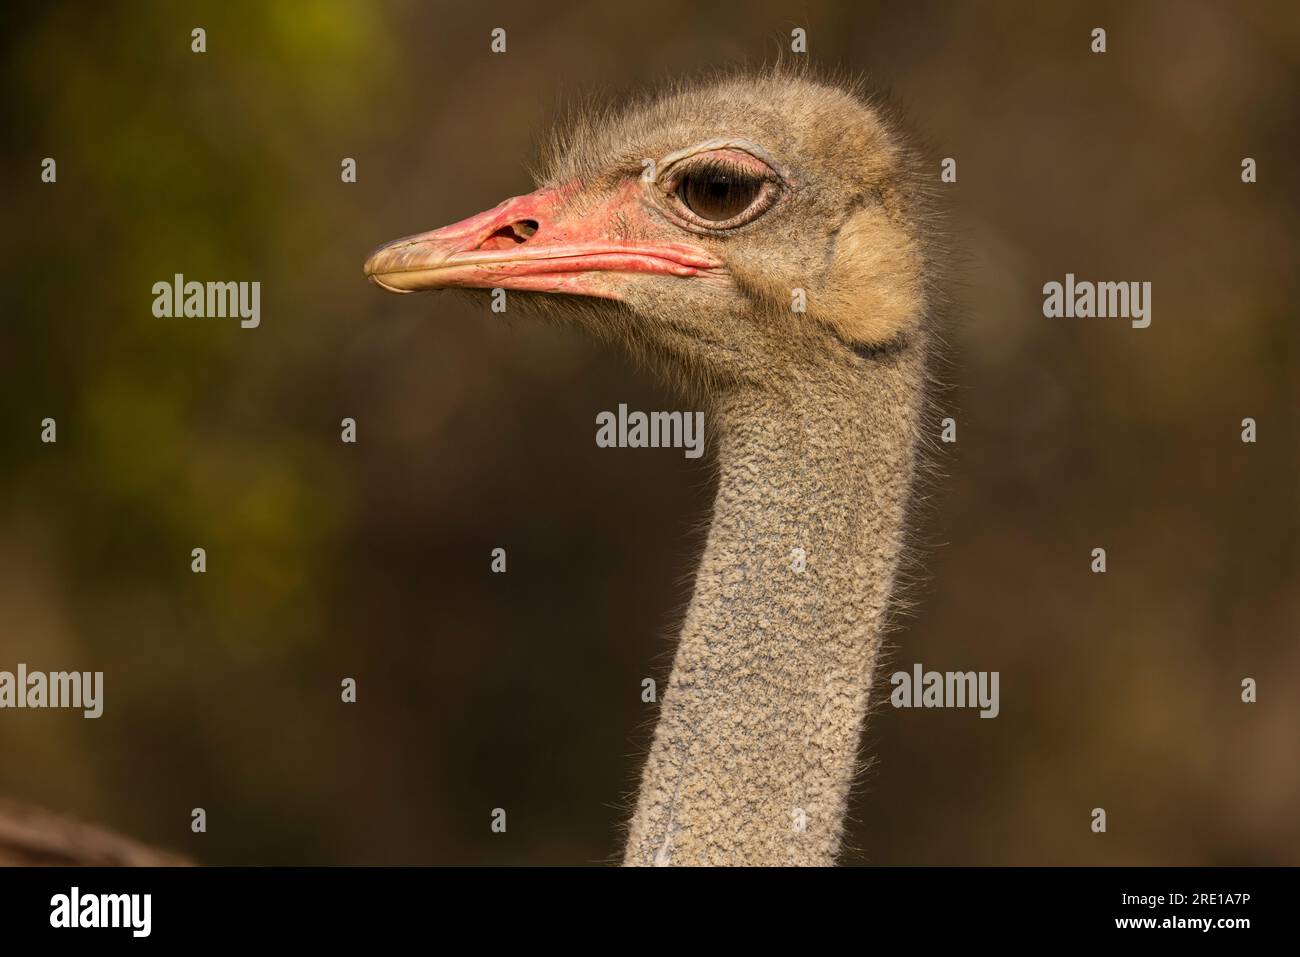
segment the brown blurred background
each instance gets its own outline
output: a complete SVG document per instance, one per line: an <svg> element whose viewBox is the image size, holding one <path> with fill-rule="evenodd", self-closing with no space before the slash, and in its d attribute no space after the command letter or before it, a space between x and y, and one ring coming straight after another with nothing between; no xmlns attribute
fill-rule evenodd
<svg viewBox="0 0 1300 957"><path fill-rule="evenodd" d="M572 333L499 316L453 297L387 297L363 282L359 265L374 244L466 216L531 188L525 168L557 105L578 95L627 92L705 67L772 59L803 26L815 62L869 72L930 139L929 158L956 157L959 181L943 190L963 264L938 415L958 418L959 442L945 451L918 537L929 544L915 612L892 638L896 666L1001 671L1001 713L876 710L865 745L876 761L854 801L850 862L889 864L1300 864L1300 551L1297 117L1300 113L1300 17L1293 3L1030 5L751 2L708 5L662 0L650 18L623 4L262 3L35 5L8 14L3 103L14 145L4 163L4 318L0 325L0 668L105 671L105 713L0 711L0 794L95 821L210 863L585 863L612 860L654 709L640 701L640 679L665 674L711 491L707 467L674 451L596 449L594 413L617 407L679 409L682 403L620 358ZM151 284L180 272L189 278L262 281L262 324L153 318ZM1152 281L1153 323L1043 318L1041 285L1070 271L1082 279ZM1090 549L1107 548L1109 573L1089 573ZM358 444L339 443L341 417L358 420ZM358 704L339 703L342 677L358 679ZM208 834L190 834L190 808L207 809ZM508 573L489 574L489 551L507 548ZM508 53L489 53L489 30L507 28ZM1107 28L1109 53L1089 52L1092 27ZM58 419L57 445L38 441L43 417ZM58 160L57 186L38 180L43 157ZM1259 681L1259 704L1239 702L1245 676ZM340 183L341 158L357 158L358 183ZM208 574L190 573L193 547L207 548ZM1239 441L1242 417L1258 420L1258 443ZM1108 811L1108 834L1091 834L1089 811ZM1244 156L1258 160L1258 184L1240 182ZM207 54L189 52L193 27L207 29ZM493 807L507 809L507 834L489 832Z"/></svg>

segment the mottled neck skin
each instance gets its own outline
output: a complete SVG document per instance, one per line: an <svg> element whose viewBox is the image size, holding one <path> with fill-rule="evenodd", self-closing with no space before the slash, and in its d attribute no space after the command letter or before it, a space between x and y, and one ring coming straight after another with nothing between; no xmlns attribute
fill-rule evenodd
<svg viewBox="0 0 1300 957"><path fill-rule="evenodd" d="M851 371L839 370L832 382L809 381L801 388L741 391L722 401L714 428L720 476L712 523L632 818L624 863L630 865L831 865L839 852L849 792L858 766L858 748L887 608L899 559L921 401L923 351L913 343L857 362ZM798 548L806 554L806 568L797 572Z"/></svg>

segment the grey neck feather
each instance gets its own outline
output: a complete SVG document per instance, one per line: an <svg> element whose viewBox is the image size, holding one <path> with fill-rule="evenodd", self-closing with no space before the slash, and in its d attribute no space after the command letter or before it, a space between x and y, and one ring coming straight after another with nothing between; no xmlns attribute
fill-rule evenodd
<svg viewBox="0 0 1300 957"><path fill-rule="evenodd" d="M646 766L625 852L625 864L832 864L839 852L848 797L858 765L858 746L900 550L922 393L922 349L905 347L862 360L845 388L844 374L782 395L758 391L730 396L716 414L719 480L713 519ZM806 568L797 572L799 548L806 554Z"/></svg>

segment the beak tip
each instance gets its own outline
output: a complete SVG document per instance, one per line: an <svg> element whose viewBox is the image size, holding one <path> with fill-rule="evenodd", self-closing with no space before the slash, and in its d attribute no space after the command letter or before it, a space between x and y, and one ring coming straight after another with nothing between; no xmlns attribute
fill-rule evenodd
<svg viewBox="0 0 1300 957"><path fill-rule="evenodd" d="M410 289L404 289L395 287L386 283L376 274L367 269L366 274L369 282L390 293L403 294L409 294L415 290Z"/></svg>

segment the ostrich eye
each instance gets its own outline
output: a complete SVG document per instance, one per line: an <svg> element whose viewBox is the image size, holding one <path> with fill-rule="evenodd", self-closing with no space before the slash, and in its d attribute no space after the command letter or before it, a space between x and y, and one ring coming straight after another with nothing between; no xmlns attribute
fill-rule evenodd
<svg viewBox="0 0 1300 957"><path fill-rule="evenodd" d="M750 207L758 197L763 183L757 180L739 175L734 171L708 168L688 173L683 177L677 191L681 202L695 215L709 222L722 222L733 219Z"/></svg>
<svg viewBox="0 0 1300 957"><path fill-rule="evenodd" d="M726 145L709 151L685 151L665 158L665 168L669 171L662 182L661 191L655 191L662 209L681 227L696 234L717 235L747 225L772 208L785 194L784 181L771 164L748 150Z"/></svg>

